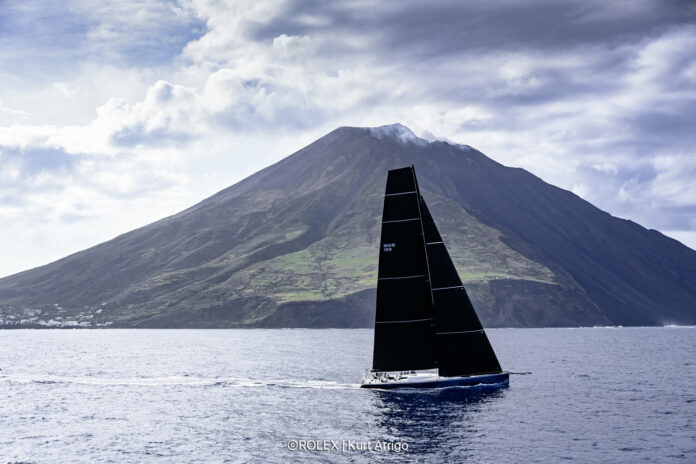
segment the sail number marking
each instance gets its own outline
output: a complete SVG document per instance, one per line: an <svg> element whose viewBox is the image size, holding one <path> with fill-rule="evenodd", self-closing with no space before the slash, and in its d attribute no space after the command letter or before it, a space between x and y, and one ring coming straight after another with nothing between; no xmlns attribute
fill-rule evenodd
<svg viewBox="0 0 696 464"><path fill-rule="evenodd" d="M383 251L385 252L389 252L393 250L395 248L396 244L394 243L384 243L383 246Z"/></svg>

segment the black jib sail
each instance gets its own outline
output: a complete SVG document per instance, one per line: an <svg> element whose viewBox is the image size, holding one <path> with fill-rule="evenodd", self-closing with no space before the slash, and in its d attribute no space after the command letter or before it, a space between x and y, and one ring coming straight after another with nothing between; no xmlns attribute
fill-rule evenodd
<svg viewBox="0 0 696 464"><path fill-rule="evenodd" d="M440 376L464 376L502 372L498 361L465 290L433 219L420 193L413 166L388 172L383 214L379 262L373 369L381 371L412 370L438 367Z"/></svg>

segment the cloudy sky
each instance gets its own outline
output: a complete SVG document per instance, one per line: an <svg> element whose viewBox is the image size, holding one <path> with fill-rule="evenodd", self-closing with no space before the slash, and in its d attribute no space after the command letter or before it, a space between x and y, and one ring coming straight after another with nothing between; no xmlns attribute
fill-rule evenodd
<svg viewBox="0 0 696 464"><path fill-rule="evenodd" d="M524 167L545 180L572 191L607 211L669 234L696 249L696 3L672 0L501 0L481 2L397 1L161 1L0 1L0 277L41 265L181 210L295 151L339 125L370 126L401 122L419 134L472 145L503 164Z"/></svg>

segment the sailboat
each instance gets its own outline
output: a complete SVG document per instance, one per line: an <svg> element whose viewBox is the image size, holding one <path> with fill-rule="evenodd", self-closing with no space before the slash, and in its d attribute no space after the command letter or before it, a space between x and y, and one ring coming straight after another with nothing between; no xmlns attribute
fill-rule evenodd
<svg viewBox="0 0 696 464"><path fill-rule="evenodd" d="M363 376L361 387L385 389L402 388L438 388L456 386L490 385L505 386L509 381L509 373L503 371L458 274L432 216L420 192L414 166L388 171L383 210L378 274L373 363Z"/></svg>

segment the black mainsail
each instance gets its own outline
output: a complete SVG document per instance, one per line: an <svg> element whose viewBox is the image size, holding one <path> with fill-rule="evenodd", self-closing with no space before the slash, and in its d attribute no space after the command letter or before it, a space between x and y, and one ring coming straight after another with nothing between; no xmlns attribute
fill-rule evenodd
<svg viewBox="0 0 696 464"><path fill-rule="evenodd" d="M374 371L396 371L438 368L440 375L445 377L500 373L502 370L431 215L418 187L414 166L388 171L384 203L379 261L373 367Z"/></svg>
<svg viewBox="0 0 696 464"><path fill-rule="evenodd" d="M373 370L389 371L436 368L434 316L420 209L419 194L413 169L409 167L388 172L383 211L378 276Z"/></svg>

